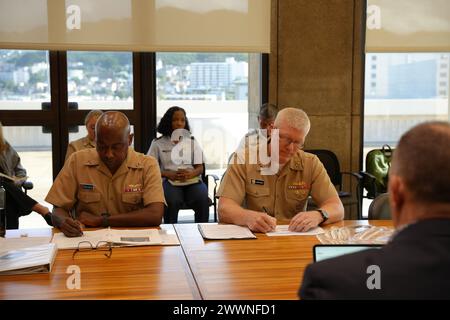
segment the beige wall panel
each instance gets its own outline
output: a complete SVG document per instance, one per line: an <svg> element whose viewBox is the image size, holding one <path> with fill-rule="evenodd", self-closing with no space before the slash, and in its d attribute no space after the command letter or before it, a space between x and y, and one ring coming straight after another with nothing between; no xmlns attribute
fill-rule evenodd
<svg viewBox="0 0 450 320"><path fill-rule="evenodd" d="M278 23L278 101L279 105L299 105L311 114L324 114L341 115L349 113L351 109L351 98L353 47L353 0L318 0L314 1L304 0L284 0L279 2Z"/></svg>

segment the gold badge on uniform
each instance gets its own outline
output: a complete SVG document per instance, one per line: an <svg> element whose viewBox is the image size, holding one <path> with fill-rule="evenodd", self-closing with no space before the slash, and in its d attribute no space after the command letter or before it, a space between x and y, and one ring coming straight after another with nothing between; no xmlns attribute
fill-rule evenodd
<svg viewBox="0 0 450 320"><path fill-rule="evenodd" d="M125 187L125 192L142 192L142 184L131 184Z"/></svg>
<svg viewBox="0 0 450 320"><path fill-rule="evenodd" d="M295 192L295 194L302 198L306 198L309 193L310 187L310 185L304 182L295 182L290 185L288 185L288 190L291 190Z"/></svg>

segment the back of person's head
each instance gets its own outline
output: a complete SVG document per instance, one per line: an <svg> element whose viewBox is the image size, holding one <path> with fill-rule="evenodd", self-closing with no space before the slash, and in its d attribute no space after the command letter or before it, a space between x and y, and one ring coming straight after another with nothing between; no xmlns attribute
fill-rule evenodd
<svg viewBox="0 0 450 320"><path fill-rule="evenodd" d="M398 176L403 180L406 187L411 194L414 201L424 203L441 203L450 204L450 124L447 122L429 122L418 125L411 129L402 136L394 153L390 174Z"/></svg>
<svg viewBox="0 0 450 320"><path fill-rule="evenodd" d="M268 121L274 121L278 113L278 109L274 104L268 103L264 103L261 107L259 111L259 115L258 115L260 119Z"/></svg>
<svg viewBox="0 0 450 320"><path fill-rule="evenodd" d="M87 125L89 121L93 118L97 118L98 119L103 113L103 111L101 110L91 110L86 116L84 120L85 127Z"/></svg>
<svg viewBox="0 0 450 320"><path fill-rule="evenodd" d="M173 131L172 125L172 121L174 113L178 111L179 111L183 112L185 119L185 129L189 131L190 131L190 128L187 116L186 117L186 112L183 108L176 106L171 106L165 113L161 119L157 127L157 132L161 133L164 136L168 136L170 137Z"/></svg>
<svg viewBox="0 0 450 320"><path fill-rule="evenodd" d="M301 109L289 107L286 107L279 111L275 120L274 125L275 127L280 128L281 125L288 126L292 128L297 129L304 132L305 135L307 135L310 129L310 122L309 118L305 112Z"/></svg>

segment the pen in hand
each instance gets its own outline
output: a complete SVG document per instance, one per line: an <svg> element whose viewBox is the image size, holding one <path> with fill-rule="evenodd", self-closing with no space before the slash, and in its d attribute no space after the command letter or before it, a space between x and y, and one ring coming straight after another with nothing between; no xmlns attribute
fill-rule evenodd
<svg viewBox="0 0 450 320"><path fill-rule="evenodd" d="M267 209L263 206L262 207L264 212L272 219L274 219L269 213ZM275 231L276 226L276 222L274 223L272 223L271 226L271 231Z"/></svg>

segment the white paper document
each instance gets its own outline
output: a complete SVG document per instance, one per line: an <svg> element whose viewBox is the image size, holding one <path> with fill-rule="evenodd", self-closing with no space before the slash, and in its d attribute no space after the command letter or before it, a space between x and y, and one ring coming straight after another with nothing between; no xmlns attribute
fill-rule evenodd
<svg viewBox="0 0 450 320"><path fill-rule="evenodd" d="M317 227L306 232L293 232L288 230L289 225L277 225L275 231L266 233L267 236L309 236L316 235L324 233L324 231L321 227Z"/></svg>
<svg viewBox="0 0 450 320"><path fill-rule="evenodd" d="M246 227L228 224L199 224L198 227L199 231L203 238L213 240L238 239L252 239L257 237Z"/></svg>
<svg viewBox="0 0 450 320"><path fill-rule="evenodd" d="M67 237L62 233L58 233L53 236L52 242L57 244L59 249L74 249L78 248L79 243L83 241L89 241L94 247L100 242L110 242L114 246L136 246L159 245L180 245L176 232L172 231L153 229L127 230L111 229L107 229L104 229L92 231L84 231L82 236L73 238Z"/></svg>
<svg viewBox="0 0 450 320"><path fill-rule="evenodd" d="M0 275L26 274L37 273L43 273L50 272L54 262L57 252L57 246L51 243L41 244L42 245L18 248L6 251L2 251L0 254ZM6 242L2 241L3 245Z"/></svg>

